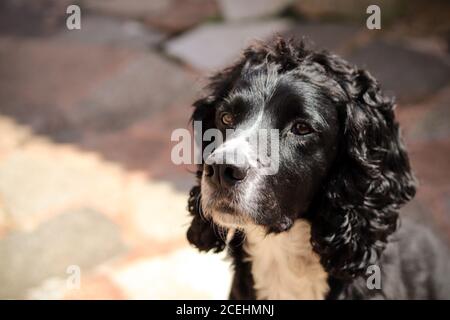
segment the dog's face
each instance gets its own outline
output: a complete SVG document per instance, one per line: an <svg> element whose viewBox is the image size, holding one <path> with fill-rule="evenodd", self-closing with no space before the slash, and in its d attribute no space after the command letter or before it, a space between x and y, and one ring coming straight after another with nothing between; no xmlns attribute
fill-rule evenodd
<svg viewBox="0 0 450 320"><path fill-rule="evenodd" d="M296 218L306 218L311 224L311 243L327 271L335 276L345 278L364 273L366 266L374 263L384 249L390 235L396 230L399 208L415 195L415 186L407 154L400 137L392 100L384 95L375 79L366 71L355 67L333 54L308 50L300 43L279 39L271 43L253 46L244 51L242 58L233 65L212 77L208 95L194 103L193 121L202 121L204 133L211 129L220 129L227 140L218 145L198 169L199 184L190 191L189 210L194 218L188 233L188 240L202 250L223 250L224 242L217 237L211 219L218 225L241 228L254 225L266 226L267 232L281 232L288 229ZM272 135L272 130L278 130L278 148L267 147L273 153L261 153L252 138L262 132ZM231 136L225 134L227 129L237 130ZM267 174L266 165L277 170ZM202 149L206 154L207 145L203 140ZM231 159L223 154L236 154Z"/></svg>
<svg viewBox="0 0 450 320"><path fill-rule="evenodd" d="M332 97L306 77L300 78L295 72L279 73L276 66L267 65L261 68L244 71L236 81L233 88L215 109L213 126L221 131L225 139L205 161L201 182L203 211L218 224L228 227L244 228L250 225L261 225L267 227L268 231L279 232L287 230L295 219L304 215L334 161L337 151L339 128L338 115ZM262 151L261 137L267 139L270 159ZM270 164L274 170L267 172L267 161L278 162Z"/></svg>

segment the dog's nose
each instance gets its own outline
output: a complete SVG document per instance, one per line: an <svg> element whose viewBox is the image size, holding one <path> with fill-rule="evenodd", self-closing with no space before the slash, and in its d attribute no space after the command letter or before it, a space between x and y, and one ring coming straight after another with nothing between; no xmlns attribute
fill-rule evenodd
<svg viewBox="0 0 450 320"><path fill-rule="evenodd" d="M205 167L205 173L206 177L210 178L212 182L218 186L229 187L233 186L238 182L244 180L248 172L249 166L245 165L220 164L214 164L208 165L208 163Z"/></svg>

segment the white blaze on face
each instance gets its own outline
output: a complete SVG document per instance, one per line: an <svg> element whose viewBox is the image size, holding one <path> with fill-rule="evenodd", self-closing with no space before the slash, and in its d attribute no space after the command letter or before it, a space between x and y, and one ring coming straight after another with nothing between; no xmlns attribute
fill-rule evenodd
<svg viewBox="0 0 450 320"><path fill-rule="evenodd" d="M279 129L273 129L259 129L262 119L262 110L257 119L253 122L249 128L245 129L239 129L235 130L229 129L226 130L226 141L218 146L206 160L206 164L233 164L239 166L247 165L252 168L260 168L259 175L271 175L277 173L279 165Z"/></svg>
<svg viewBox="0 0 450 320"><path fill-rule="evenodd" d="M255 168L257 164L257 147L252 142L252 135L253 131L251 128L247 130L237 130L231 133L232 130L227 130L227 140L216 148L212 154L207 158L206 163L209 164L213 163L220 164L226 164L243 165L247 164Z"/></svg>
<svg viewBox="0 0 450 320"><path fill-rule="evenodd" d="M264 113L265 105L271 98L275 90L278 83L278 66L274 65L265 65L267 68L266 72L262 72L254 75L251 81L253 85L249 88L233 92L226 100L229 102L241 96L252 96L260 105L260 110L257 116L247 123L247 127L242 129L232 130L227 129L225 142L217 147L217 148L206 160L207 164L215 163L224 164L222 163L235 164L247 164L251 167L258 167L258 161L267 159L267 129L260 129ZM271 145L278 147L278 130L274 130L277 134L270 135ZM274 153L277 161L278 159L278 148ZM266 145L261 146L261 140L266 142ZM277 162L275 171L279 170ZM277 141L273 142L275 136Z"/></svg>

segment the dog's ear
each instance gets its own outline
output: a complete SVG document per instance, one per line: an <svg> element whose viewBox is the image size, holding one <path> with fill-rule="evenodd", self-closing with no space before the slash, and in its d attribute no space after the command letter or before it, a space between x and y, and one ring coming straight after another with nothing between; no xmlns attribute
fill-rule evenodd
<svg viewBox="0 0 450 320"><path fill-rule="evenodd" d="M193 187L190 192L188 202L188 209L192 217L191 224L187 232L187 237L188 241L201 251L208 251L212 250L216 253L222 251L225 247L225 243L220 237L217 232L217 228L211 220L206 218L202 212L200 179L203 171L203 165L201 164L197 166L196 176L197 174L198 185ZM206 130L214 127L216 100L214 96L208 96L198 100L194 104L194 111L191 118L192 121L200 121L202 125L202 132L195 132L203 137L203 134ZM201 145L202 154L205 147L205 143L202 138L202 147Z"/></svg>
<svg viewBox="0 0 450 320"><path fill-rule="evenodd" d="M201 251L208 251L212 250L216 253L222 251L225 247L225 242L218 234L213 222L202 216L201 209L201 205L200 200L201 194L199 186L196 186L191 189L188 204L188 209L192 217L192 221L187 233L187 240Z"/></svg>
<svg viewBox="0 0 450 320"><path fill-rule="evenodd" d="M316 206L316 212L313 217L311 241L316 252L320 255L322 264L331 275L341 278L351 278L364 273L369 265L376 263L387 242L387 238L397 229L399 208L415 195L415 181L411 171L408 157L400 138L398 125L394 117L394 102L382 94L376 81L368 72L353 68L335 56L321 56L318 60L340 85L347 96L338 108L341 116L341 139L340 152Z"/></svg>
<svg viewBox="0 0 450 320"><path fill-rule="evenodd" d="M192 220L187 233L187 238L189 242L201 251L208 251L221 252L225 247L225 243L218 233L218 229L211 220L205 217L202 212L201 201L201 191L200 182L203 170L203 164L198 164L196 173L198 182L198 184L191 189L188 201L188 210L192 216ZM190 121L201 121L201 132L195 132L196 135L203 135L206 130L214 127L215 111L217 102L215 96L208 96L198 100L193 105L195 108ZM202 146L201 144L202 156L206 143L202 140Z"/></svg>

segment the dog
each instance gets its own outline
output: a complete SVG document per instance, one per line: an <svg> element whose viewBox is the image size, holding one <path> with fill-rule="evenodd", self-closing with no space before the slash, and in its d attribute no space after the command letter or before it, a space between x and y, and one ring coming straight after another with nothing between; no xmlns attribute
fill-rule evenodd
<svg viewBox="0 0 450 320"><path fill-rule="evenodd" d="M240 133L225 139L197 169L197 185L191 189L188 206L192 221L187 233L188 241L201 251L220 252L226 248L232 261L234 272L229 299L450 299L449 250L430 230L407 219L399 220L399 209L415 196L416 184L395 117L393 99L384 95L374 77L368 72L353 66L335 54L308 49L302 41L279 38L267 42L259 42L246 49L236 63L212 76L205 96L194 103L192 121L201 121L203 132L212 128L224 133L230 129ZM258 153L247 140L262 129L278 131L278 171L273 174L263 174ZM244 160L239 163L218 161L225 152L239 153ZM367 274L379 270L380 286L369 286Z"/></svg>

